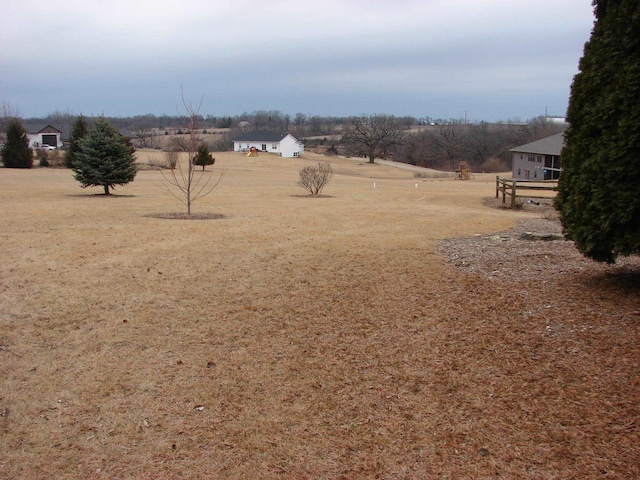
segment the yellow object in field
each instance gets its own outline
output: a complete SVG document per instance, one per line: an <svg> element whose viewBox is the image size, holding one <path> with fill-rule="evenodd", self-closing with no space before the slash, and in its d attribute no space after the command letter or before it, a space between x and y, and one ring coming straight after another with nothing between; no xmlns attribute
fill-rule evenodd
<svg viewBox="0 0 640 480"><path fill-rule="evenodd" d="M471 176L470 168L467 161L461 161L459 164L458 168L456 170L456 178L459 179L464 180L468 180L472 177Z"/></svg>

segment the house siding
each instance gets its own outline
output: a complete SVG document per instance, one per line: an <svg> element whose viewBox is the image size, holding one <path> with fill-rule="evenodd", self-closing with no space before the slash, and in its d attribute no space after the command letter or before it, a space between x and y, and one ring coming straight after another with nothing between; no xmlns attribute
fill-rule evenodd
<svg viewBox="0 0 640 480"><path fill-rule="evenodd" d="M514 179L525 180L558 180L561 169L561 159L560 157L563 145L563 137L561 133L535 142L511 149L513 153L512 162L512 173Z"/></svg>

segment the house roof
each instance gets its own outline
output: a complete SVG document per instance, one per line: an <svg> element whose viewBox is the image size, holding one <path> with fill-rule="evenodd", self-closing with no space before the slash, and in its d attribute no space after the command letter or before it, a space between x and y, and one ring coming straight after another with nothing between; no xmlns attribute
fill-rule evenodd
<svg viewBox="0 0 640 480"><path fill-rule="evenodd" d="M40 133L46 129L49 128L53 129L59 133L63 132L59 129L50 124L33 124L28 126L28 133L31 134L36 134Z"/></svg>
<svg viewBox="0 0 640 480"><path fill-rule="evenodd" d="M523 145L510 149L512 152L536 154L553 155L560 156L564 143L564 133L560 133L555 135L548 137Z"/></svg>
<svg viewBox="0 0 640 480"><path fill-rule="evenodd" d="M246 132L239 135L235 137L233 141L255 141L274 142L278 142L285 138L286 136L291 134L285 133L280 133L265 131L255 131L251 132ZM296 140L295 137L291 136Z"/></svg>
<svg viewBox="0 0 640 480"><path fill-rule="evenodd" d="M27 133L34 135L40 133L53 133L51 130L61 134L63 131L55 127L49 123L39 123L41 124L29 125ZM50 130L47 132L45 130Z"/></svg>

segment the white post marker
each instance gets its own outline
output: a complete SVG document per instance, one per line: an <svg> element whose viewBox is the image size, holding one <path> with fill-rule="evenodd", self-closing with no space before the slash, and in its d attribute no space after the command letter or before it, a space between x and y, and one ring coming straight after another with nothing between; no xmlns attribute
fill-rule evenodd
<svg viewBox="0 0 640 480"><path fill-rule="evenodd" d="M415 183L415 187L417 190L418 186L418 183Z"/></svg>
<svg viewBox="0 0 640 480"><path fill-rule="evenodd" d="M373 187L375 190L376 186L376 182L373 182Z"/></svg>

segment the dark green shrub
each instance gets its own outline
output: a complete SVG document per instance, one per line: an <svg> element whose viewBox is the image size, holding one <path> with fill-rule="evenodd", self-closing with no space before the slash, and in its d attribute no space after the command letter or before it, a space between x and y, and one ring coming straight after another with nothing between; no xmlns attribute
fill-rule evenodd
<svg viewBox="0 0 640 480"><path fill-rule="evenodd" d="M29 147L29 143L26 131L19 120L14 119L9 122L7 127L5 145L1 153L4 166L8 168L32 168L33 164L33 152Z"/></svg>
<svg viewBox="0 0 640 480"><path fill-rule="evenodd" d="M565 147L562 152L562 171L559 181L559 192L556 202L565 234L574 241L579 251L592 259L613 263L618 256L640 253L640 170L638 162L640 158L640 37L640 2L628 0L614 1L597 0L595 4L596 22L589 41L585 46L579 67L580 72L574 77L567 115L569 126L565 134Z"/></svg>

